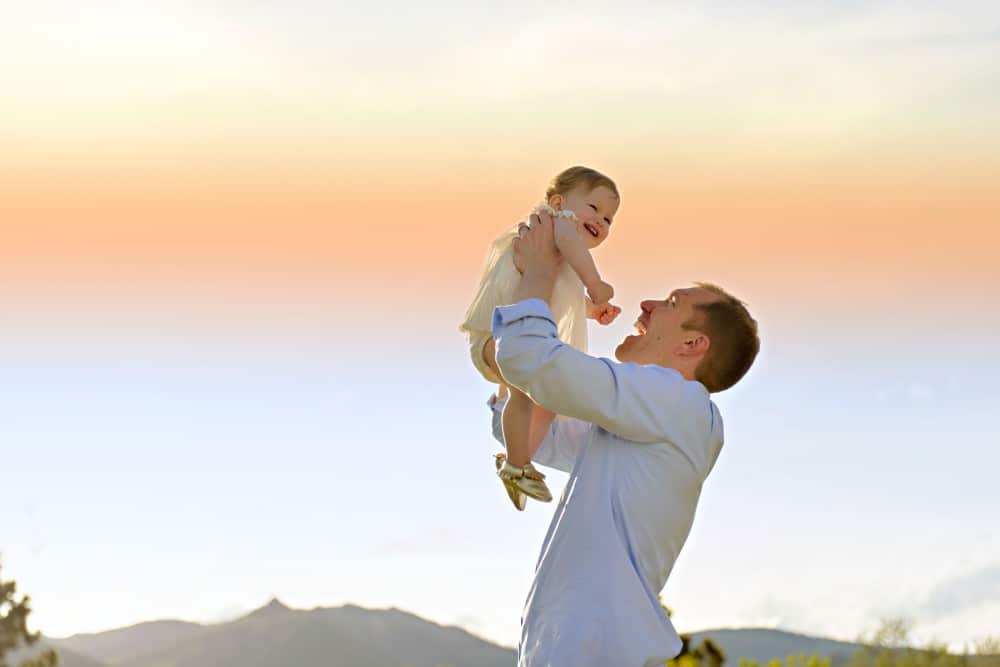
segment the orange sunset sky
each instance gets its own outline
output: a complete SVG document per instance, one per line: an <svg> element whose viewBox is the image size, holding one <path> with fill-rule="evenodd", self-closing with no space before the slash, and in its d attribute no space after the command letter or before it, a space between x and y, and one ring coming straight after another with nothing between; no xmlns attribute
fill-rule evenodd
<svg viewBox="0 0 1000 667"><path fill-rule="evenodd" d="M301 152L248 145L243 156L194 145L167 156L157 151L89 160L78 154L54 154L45 166L15 152L4 155L1 264L8 297L47 300L69 289L99 301L133 289L189 294L193 303L217 296L223 301L272 281L298 291L325 294L354 305L392 297L403 283L421 290L420 301L459 306L481 261L481 249L498 228L521 217L552 173L568 162L542 153L532 160L533 142L524 138L520 155L509 146L480 146L469 155L423 160L432 147L393 146L382 150L383 168L369 156L347 156L332 149ZM731 157L679 155L680 148L625 146L617 156L612 148L582 151L618 179L624 198L611 242L599 252L603 263L621 285L656 284L657 269L671 277L739 282L748 289L837 298L863 288L870 296L908 301L945 293L972 302L996 291L1000 277L993 262L1000 239L1000 196L988 164L941 155L877 155L873 166L865 156L837 157L827 164L816 156ZM551 151L569 157L573 150ZM945 163L934 170L926 162Z"/></svg>

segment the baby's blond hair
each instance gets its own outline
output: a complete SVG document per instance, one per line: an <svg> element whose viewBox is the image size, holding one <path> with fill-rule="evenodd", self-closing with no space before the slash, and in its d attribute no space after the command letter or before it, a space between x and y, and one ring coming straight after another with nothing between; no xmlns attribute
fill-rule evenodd
<svg viewBox="0 0 1000 667"><path fill-rule="evenodd" d="M564 196L579 186L583 185L587 187L589 192L600 186L608 187L620 201L620 196L616 184L610 178L599 172L590 168L582 166L573 166L557 174L550 183L546 192L546 202L557 194Z"/></svg>

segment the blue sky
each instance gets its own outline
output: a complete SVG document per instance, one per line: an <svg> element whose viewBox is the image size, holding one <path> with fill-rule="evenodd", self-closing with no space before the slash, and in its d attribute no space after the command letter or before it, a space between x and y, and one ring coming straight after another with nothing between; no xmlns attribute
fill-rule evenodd
<svg viewBox="0 0 1000 667"><path fill-rule="evenodd" d="M9 341L0 357L0 429L8 500L0 510L5 570L35 599L35 624L52 634L92 631L163 616L215 621L251 609L275 594L295 607L340 605L398 606L443 623L456 623L503 644L515 643L519 611L551 509L535 504L522 516L511 511L491 469L486 386L467 366L461 340L449 319L434 314L410 341L421 352L402 358L393 337L356 323L357 345L315 343L327 326L241 338L238 332L177 326L173 336L89 335L73 343L50 336ZM873 627L881 615L913 616L918 636L960 642L994 631L997 577L1000 546L994 523L1000 502L996 374L1000 365L990 354L991 332L985 327L940 357L935 334L911 336L904 344L873 349L864 341L809 339L807 324L762 320L764 351L745 383L717 397L726 422L727 445L705 489L693 533L664 594L681 629L764 624L849 638ZM593 338L594 350L606 350L629 328L627 316Z"/></svg>

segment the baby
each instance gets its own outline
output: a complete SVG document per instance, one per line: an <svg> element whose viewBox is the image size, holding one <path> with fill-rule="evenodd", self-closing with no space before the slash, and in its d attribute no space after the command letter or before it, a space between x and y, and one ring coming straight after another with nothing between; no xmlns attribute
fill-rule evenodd
<svg viewBox="0 0 1000 667"><path fill-rule="evenodd" d="M560 339L585 352L587 347L587 317L605 325L610 324L621 311L609 301L615 296L612 286L603 280L590 253L606 239L621 199L616 186L610 178L588 167L574 166L558 174L547 189L546 198L534 211L552 214L555 220L555 242L565 262L556 283L550 303ZM527 496L546 502L553 498L541 475L530 462L556 415L534 404L525 394L505 382L496 364L494 342L491 335L492 316L495 306L510 304L521 277L514 264L512 243L519 233L514 226L491 243L477 293L459 329L468 334L473 364L484 378L499 385L498 396L510 395L502 416L507 455L497 455L496 466L507 493L518 510L524 510Z"/></svg>

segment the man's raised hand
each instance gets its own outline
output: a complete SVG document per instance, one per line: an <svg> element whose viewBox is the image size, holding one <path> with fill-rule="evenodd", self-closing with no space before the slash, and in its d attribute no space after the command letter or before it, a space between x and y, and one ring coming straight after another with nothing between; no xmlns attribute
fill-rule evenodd
<svg viewBox="0 0 1000 667"><path fill-rule="evenodd" d="M554 223L552 216L542 213L530 215L530 225L526 227L523 222L519 227L519 238L513 240L513 257L516 268L523 274L530 269L556 270L562 261L562 257L555 246Z"/></svg>

